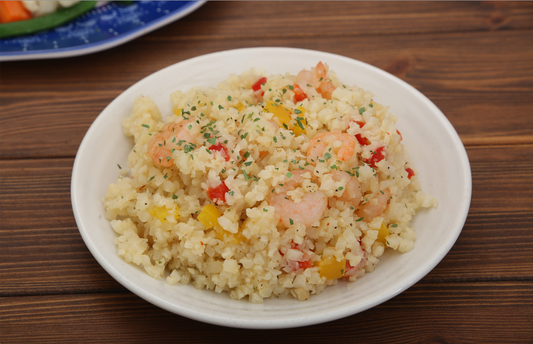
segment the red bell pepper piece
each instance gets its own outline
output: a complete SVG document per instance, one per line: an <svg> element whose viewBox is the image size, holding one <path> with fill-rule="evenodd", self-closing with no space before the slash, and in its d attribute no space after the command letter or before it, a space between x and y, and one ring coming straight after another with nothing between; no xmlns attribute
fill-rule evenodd
<svg viewBox="0 0 533 344"><path fill-rule="evenodd" d="M226 185L224 181L222 181L222 183L218 185L218 186L214 188L210 188L207 190L207 194L210 199L216 203L221 202L226 202L225 196L229 189Z"/></svg>

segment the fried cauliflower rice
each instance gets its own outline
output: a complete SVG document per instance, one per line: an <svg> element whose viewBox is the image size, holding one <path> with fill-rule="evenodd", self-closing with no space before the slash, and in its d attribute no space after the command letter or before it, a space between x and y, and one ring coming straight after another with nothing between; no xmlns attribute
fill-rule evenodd
<svg viewBox="0 0 533 344"><path fill-rule="evenodd" d="M435 198L421 192L416 169L412 166L395 125L397 119L387 108L375 102L371 93L357 87L342 84L328 66L319 62L317 66L294 75L267 75L262 71L252 70L230 77L215 88L192 88L186 92L176 91L171 94L172 112L164 119L156 104L149 97L141 96L134 101L132 115L123 121L123 132L134 139L134 147L128 157L128 168L122 166L120 178L109 187L103 200L107 217L118 236L115 240L119 255L127 262L142 266L152 278L165 278L169 285L192 283L194 287L212 289L218 293L227 292L232 299L248 298L250 303L262 303L264 298L291 296L303 301L345 278L351 282L374 270L386 248L408 253L413 247L416 235L409 223L419 208L436 206Z"/></svg>

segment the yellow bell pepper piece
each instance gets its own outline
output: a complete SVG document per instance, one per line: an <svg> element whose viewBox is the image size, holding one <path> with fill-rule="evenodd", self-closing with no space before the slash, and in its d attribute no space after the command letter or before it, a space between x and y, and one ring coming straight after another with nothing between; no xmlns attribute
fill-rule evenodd
<svg viewBox="0 0 533 344"><path fill-rule="evenodd" d="M174 112L176 115L181 116L182 114L183 109L181 108L177 108L179 109L175 109Z"/></svg>
<svg viewBox="0 0 533 344"><path fill-rule="evenodd" d="M330 279L337 279L343 277L345 272L346 264L346 259L342 259L339 263L334 256L331 256L318 262L318 267L320 268L320 272L321 276L325 277L329 280Z"/></svg>
<svg viewBox="0 0 533 344"><path fill-rule="evenodd" d="M240 102L235 106L234 106L239 112L246 108L246 106Z"/></svg>
<svg viewBox="0 0 533 344"><path fill-rule="evenodd" d="M386 237L390 235L390 233L385 223L382 223L382 225L378 233L377 241L379 241L385 244L386 240Z"/></svg>
<svg viewBox="0 0 533 344"><path fill-rule="evenodd" d="M264 109L265 111L271 113L278 119L281 124L281 125L287 129L289 129L289 128L291 120L290 114L291 116L291 111L282 105L271 101L267 101L267 102Z"/></svg>
<svg viewBox="0 0 533 344"><path fill-rule="evenodd" d="M159 220L163 222L167 222L167 216L169 215L169 211L166 207L162 206L153 206L149 211L150 215L159 219ZM174 214L175 219L178 220L180 216L180 211L179 207L176 206Z"/></svg>
<svg viewBox="0 0 533 344"><path fill-rule="evenodd" d="M239 244L244 238L240 233L234 234L225 231L221 226L217 225L216 225L214 229L217 237L218 239L224 241L225 239L225 235L229 242L230 242L234 244Z"/></svg>
<svg viewBox="0 0 533 344"><path fill-rule="evenodd" d="M221 214L216 207L212 204L208 204L202 209L197 218L207 229L213 228L214 226L218 224L218 219L221 215Z"/></svg>

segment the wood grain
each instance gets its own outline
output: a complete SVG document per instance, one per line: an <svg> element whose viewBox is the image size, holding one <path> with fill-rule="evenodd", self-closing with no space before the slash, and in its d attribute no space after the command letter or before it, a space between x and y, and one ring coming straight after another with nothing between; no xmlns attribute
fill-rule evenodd
<svg viewBox="0 0 533 344"><path fill-rule="evenodd" d="M279 39L262 41L261 45L279 45L324 50L362 60L395 74L414 86L429 97L446 115L467 145L533 144L533 121L523 123L533 104L533 44L524 46L524 41L533 41L533 31L502 31L498 32L474 32L466 38L458 33L419 35L407 35L400 37L383 37L378 42L372 37L339 37L333 41L328 38ZM30 65L21 62L6 64L12 66L3 70L0 99L0 158L74 157L83 136L92 122L111 100L132 84L153 72L178 61L228 47L228 42L214 40L205 42L192 41L168 43L160 49L158 63L139 64L134 60L126 60L120 55L109 52L66 60L52 60ZM138 40L124 46L125 54L135 56L142 60L150 60L153 50L151 41ZM231 49L258 45L255 40L232 41ZM54 72L61 69L66 75L55 79ZM521 54L509 54L505 52L521 50ZM86 66L79 71L79 64ZM80 84L86 90L80 92ZM18 139L23 134L26 140ZM505 121L498 120L505 115ZM372 90L378 95L380 90Z"/></svg>
<svg viewBox="0 0 533 344"><path fill-rule="evenodd" d="M468 2L298 2L214 2L209 2L190 15L120 47L85 56L53 60L5 62L0 64L0 337L1 343L138 343L157 342L214 343L242 341L252 342L371 343L533 343L533 122L531 118L533 86L533 2L482 1ZM71 210L70 181L74 157L85 132L104 107L134 83L163 68L186 59L218 51L259 46L293 47L331 52L366 62L401 78L423 93L443 111L465 143L472 170L473 190L470 214L456 243L439 265L412 287L391 300L362 313L328 323L302 328L271 331L230 329L198 322L161 310L127 291L100 267L82 241Z"/></svg>
<svg viewBox="0 0 533 344"><path fill-rule="evenodd" d="M201 323L166 312L129 293L119 293L22 297L4 298L0 310L0 323L3 329L2 339L10 343L32 343L39 342L70 343L81 338L87 343L142 343L151 342L155 336L160 341L175 341L191 343L209 343L234 342L237 337L244 342L302 342L321 343L325 342L404 343L422 342L453 343L525 343L533 337L533 294L529 292L533 286L533 282L497 282L499 283L418 284L389 301L368 311L322 325L300 328L271 331L261 330L237 330ZM461 323L469 326L456 326ZM496 305L494 299L500 300Z"/></svg>
<svg viewBox="0 0 533 344"><path fill-rule="evenodd" d="M84 293L102 291L124 291L98 264L87 249L80 236L73 217L70 202L70 184L72 159L32 159L28 160L3 160L0 165L1 189L0 201L1 233L0 244L3 248L0 253L0 296L69 293ZM533 280L533 230L533 145L523 146L474 148L468 149L473 175L473 195L469 216L463 231L456 244L443 261L423 281L431 281ZM501 177L500 183L494 183L494 174ZM515 253L511 256L506 255L510 251ZM35 270L39 271L38 275L32 274Z"/></svg>
<svg viewBox="0 0 533 344"><path fill-rule="evenodd" d="M525 2L398 2L357 2L329 1L327 6L319 2L305 2L283 2L283 6L277 3L267 2L250 2L242 4L237 2L217 2L209 3L192 15L161 29L158 35L144 36L143 40L169 41L176 40L199 40L215 37L222 40L251 37L257 39L277 37L291 37L336 36L410 34L430 32L445 32L518 29L532 28L533 4Z"/></svg>

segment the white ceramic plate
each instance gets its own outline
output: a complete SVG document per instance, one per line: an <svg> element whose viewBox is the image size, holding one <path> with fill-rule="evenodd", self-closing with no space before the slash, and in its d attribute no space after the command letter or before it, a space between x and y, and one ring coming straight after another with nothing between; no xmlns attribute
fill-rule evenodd
<svg viewBox="0 0 533 344"><path fill-rule="evenodd" d="M71 191L73 210L82 237L90 251L105 270L122 285L145 300L168 311L200 321L224 326L262 329L296 327L326 322L358 313L384 302L405 290L422 278L440 262L454 244L462 229L468 212L471 196L471 173L466 151L453 127L439 109L427 98L405 82L379 69L356 60L323 52L285 48L253 48L220 52L198 57L178 63L155 73L138 82L115 99L100 115L91 126L81 144L73 168ZM319 61L327 62L343 83L357 85L373 92L377 102L391 106L393 114L399 117L398 127L418 174L424 192L432 194L440 202L437 208L419 211L412 223L417 235L414 249L405 255L387 251L376 270L351 285L342 282L303 302L292 299L269 299L259 305L249 304L246 300L237 301L230 299L226 293L218 294L212 291L197 290L190 285L167 286L164 279L154 280L138 267L124 262L117 254L114 242L116 235L105 218L102 200L109 184L116 181L118 174L117 164L126 165L127 155L134 144L122 134L121 120L131 114L133 99L141 94L150 96L159 106L163 114L171 113L169 95L177 89L186 90L193 86L215 86L233 73L240 73L251 68L262 68L269 73L296 73L303 68L313 67Z"/></svg>

